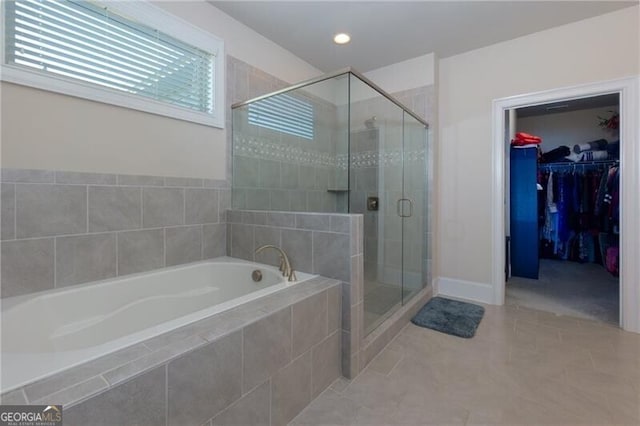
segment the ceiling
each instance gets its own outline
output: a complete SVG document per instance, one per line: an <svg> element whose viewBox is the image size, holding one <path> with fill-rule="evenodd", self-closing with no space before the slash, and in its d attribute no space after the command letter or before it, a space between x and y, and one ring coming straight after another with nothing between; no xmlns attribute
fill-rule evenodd
<svg viewBox="0 0 640 426"><path fill-rule="evenodd" d="M553 27L584 19L638 4L637 1L399 1L222 1L208 0L211 4L323 71L327 72L350 66L363 72L433 52L440 57L446 57ZM348 32L352 37L351 43L341 46L334 44L332 38L336 32Z"/></svg>
<svg viewBox="0 0 640 426"><path fill-rule="evenodd" d="M569 100L522 108L517 109L517 117L521 118L559 113L588 109L592 109L610 107L619 107L619 93L611 94Z"/></svg>

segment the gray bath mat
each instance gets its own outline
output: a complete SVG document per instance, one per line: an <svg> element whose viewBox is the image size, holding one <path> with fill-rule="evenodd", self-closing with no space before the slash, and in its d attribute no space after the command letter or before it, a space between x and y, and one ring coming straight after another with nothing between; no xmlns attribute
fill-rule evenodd
<svg viewBox="0 0 640 426"><path fill-rule="evenodd" d="M483 307L474 304L447 299L440 297L434 297L428 301L412 319L411 322L419 326L431 329L460 337L469 338L473 337L485 311Z"/></svg>

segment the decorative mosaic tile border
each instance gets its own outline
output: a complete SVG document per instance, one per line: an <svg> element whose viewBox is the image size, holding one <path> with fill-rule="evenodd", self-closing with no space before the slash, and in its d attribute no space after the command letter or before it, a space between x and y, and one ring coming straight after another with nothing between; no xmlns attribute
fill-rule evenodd
<svg viewBox="0 0 640 426"><path fill-rule="evenodd" d="M355 169L360 168L397 165L403 162L424 162L426 153L424 149L404 152L404 158L401 150L379 151L366 151L349 154L342 154L335 156L328 153L305 151L298 147L286 146L282 144L248 137L236 136L234 140L234 155L294 163L299 164L321 166L335 168L346 171L351 157L351 167Z"/></svg>

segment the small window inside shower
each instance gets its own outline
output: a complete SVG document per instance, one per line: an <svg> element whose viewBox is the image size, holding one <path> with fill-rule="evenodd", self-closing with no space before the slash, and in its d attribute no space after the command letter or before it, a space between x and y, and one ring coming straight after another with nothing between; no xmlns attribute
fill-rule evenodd
<svg viewBox="0 0 640 426"><path fill-rule="evenodd" d="M248 122L254 125L281 132L311 140L314 138L314 107L311 102L286 94L273 96L250 104L248 110Z"/></svg>

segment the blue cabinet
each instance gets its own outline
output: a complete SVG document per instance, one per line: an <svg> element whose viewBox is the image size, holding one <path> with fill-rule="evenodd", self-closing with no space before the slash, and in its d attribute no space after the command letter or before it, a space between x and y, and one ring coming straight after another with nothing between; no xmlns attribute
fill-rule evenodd
<svg viewBox="0 0 640 426"><path fill-rule="evenodd" d="M537 205L538 201L537 192L537 148L512 148L510 154L510 217L511 275L525 278L538 279L539 263L539 235Z"/></svg>

